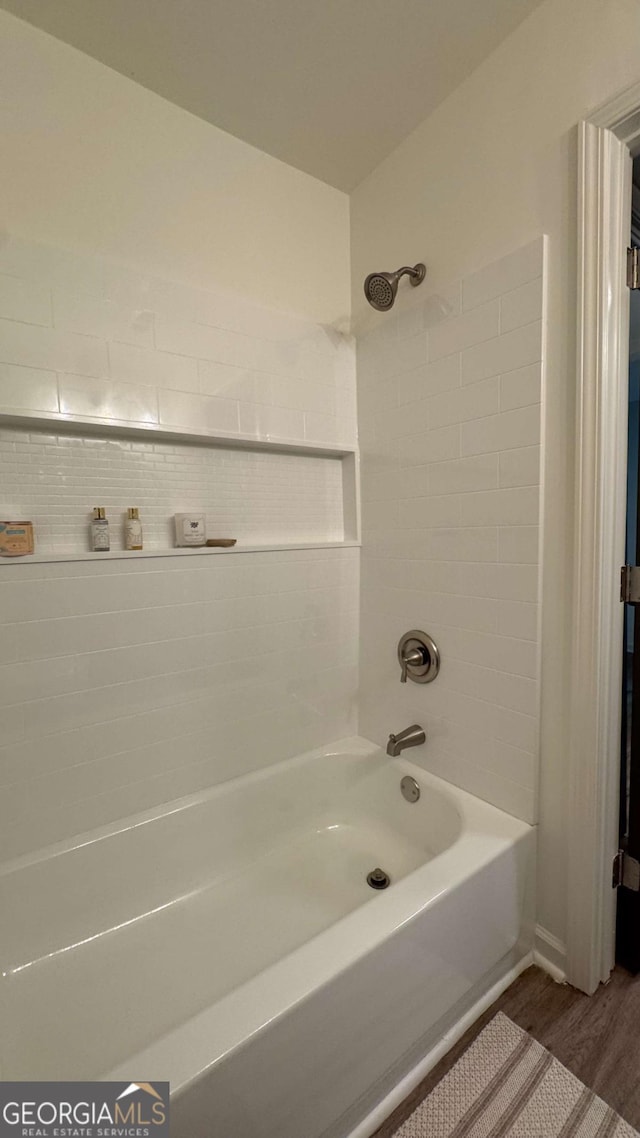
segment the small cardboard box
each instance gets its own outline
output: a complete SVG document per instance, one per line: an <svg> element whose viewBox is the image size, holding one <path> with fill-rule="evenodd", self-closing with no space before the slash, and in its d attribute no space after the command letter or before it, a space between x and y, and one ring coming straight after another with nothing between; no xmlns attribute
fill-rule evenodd
<svg viewBox="0 0 640 1138"><path fill-rule="evenodd" d="M0 556L20 556L34 553L35 544L33 523L29 521L0 521Z"/></svg>

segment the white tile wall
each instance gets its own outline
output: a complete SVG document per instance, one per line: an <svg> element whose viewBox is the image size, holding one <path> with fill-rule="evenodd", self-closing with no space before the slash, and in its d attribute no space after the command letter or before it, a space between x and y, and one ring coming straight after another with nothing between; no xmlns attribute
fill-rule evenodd
<svg viewBox="0 0 640 1138"><path fill-rule="evenodd" d="M361 601L361 732L379 740L414 720L425 724L429 740L424 755L411 755L435 772L529 821L536 817L538 535L542 351L543 241L537 241L434 296L406 296L358 345L364 536ZM323 743L356 729L358 550L247 554L240 558L0 566L0 693L3 731L0 758L2 857L15 855ZM153 280L122 266L10 240L0 251L0 412L39 411L248 434L268 438L352 445L356 437L352 345L337 333L223 295ZM64 436L56 427L54 434L4 430L0 443L4 508L35 516L41 548L62 552L85 544L86 510L99 501L116 517L129 504L141 506L149 548L168 541L167 516L179 509L205 509L211 529L252 541L340 539L342 522L337 463L331 460ZM444 666L434 686L400 685L395 650L402 631L424 626L440 644ZM250 636L255 656L247 663L244 645Z"/></svg>
<svg viewBox="0 0 640 1138"><path fill-rule="evenodd" d="M384 743L389 733L417 721L427 728L427 746L410 757L439 775L531 822L536 815L538 700L538 534L540 507L540 440L543 351L543 240L539 239L433 297L406 296L358 342L358 388L363 488L363 537L361 594L360 733ZM442 671L433 685L401 684L395 649L401 633L419 627L433 634L442 654Z"/></svg>
<svg viewBox="0 0 640 1138"><path fill-rule="evenodd" d="M71 416L165 425L277 439L352 445L356 444L355 365L353 347L348 338L331 329L247 302L241 297L154 279L125 265L9 238L0 249L0 411L55 411Z"/></svg>
<svg viewBox="0 0 640 1138"><path fill-rule="evenodd" d="M0 585L0 787L0 859L8 858L258 768L356 730L358 603L358 549L258 553L217 559L170 559L79 563L2 565Z"/></svg>
<svg viewBox="0 0 640 1138"><path fill-rule="evenodd" d="M39 564L4 562L0 567L0 858L12 857L331 741L356 729L359 550L342 549L245 554L231 557ZM352 343L337 332L230 296L152 279L125 265L9 239L0 247L0 415L33 412L253 435L258 438L324 442L349 447L356 442L355 362ZM141 507L147 548L167 546L170 539L168 517L178 510L204 509L212 535L234 536L251 544L343 538L341 471L335 459L71 435L57 422L46 431L3 428L0 437L0 515L18 513L35 518L39 551L86 550L88 509L105 504L112 518L112 546L121 544L120 516L128 504Z"/></svg>
<svg viewBox="0 0 640 1138"><path fill-rule="evenodd" d="M123 519L128 506L137 506L142 517L145 549L165 549L174 545L173 514L180 512L203 512L207 519L207 532L210 537L236 537L242 545L344 540L342 466L339 458L154 442L142 442L0 428L0 517L30 519L35 523L36 552L64 554L89 551L89 516L94 505L105 506L110 523L111 549L123 549ZM0 562L0 574L8 562Z"/></svg>

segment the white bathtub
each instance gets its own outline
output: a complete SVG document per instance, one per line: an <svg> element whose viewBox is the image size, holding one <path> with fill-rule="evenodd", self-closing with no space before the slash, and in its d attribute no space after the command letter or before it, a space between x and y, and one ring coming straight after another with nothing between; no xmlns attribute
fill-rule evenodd
<svg viewBox="0 0 640 1138"><path fill-rule="evenodd" d="M476 998L529 951L534 831L525 824L423 772L403 758L391 760L372 744L357 738L291 760L111 828L0 870L2 1079L169 1079L172 1087L172 1134L177 1138L322 1138L346 1135ZM366 873L379 865L391 875L391 887L377 894L366 883ZM415 805L402 798L399 780L407 772L417 779L423 792Z"/></svg>

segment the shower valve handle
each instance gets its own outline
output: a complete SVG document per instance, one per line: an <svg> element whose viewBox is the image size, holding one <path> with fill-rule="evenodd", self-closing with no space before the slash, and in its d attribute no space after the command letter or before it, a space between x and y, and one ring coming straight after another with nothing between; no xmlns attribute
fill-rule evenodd
<svg viewBox="0 0 640 1138"><path fill-rule="evenodd" d="M427 662L425 651L418 647L403 652L402 657L401 680L402 684L407 682L407 673L409 667L419 667L425 665Z"/></svg>

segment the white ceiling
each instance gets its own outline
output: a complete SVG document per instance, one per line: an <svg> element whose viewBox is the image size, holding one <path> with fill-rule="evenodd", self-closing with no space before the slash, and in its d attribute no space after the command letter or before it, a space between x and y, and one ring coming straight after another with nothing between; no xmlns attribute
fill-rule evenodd
<svg viewBox="0 0 640 1138"><path fill-rule="evenodd" d="M276 157L343 190L351 190L535 8L542 0L0 0L1 6L99 60L177 104Z"/></svg>

